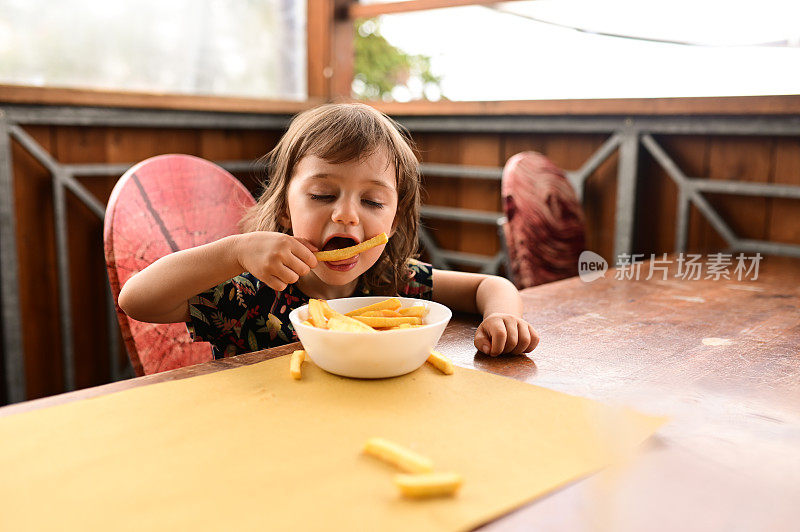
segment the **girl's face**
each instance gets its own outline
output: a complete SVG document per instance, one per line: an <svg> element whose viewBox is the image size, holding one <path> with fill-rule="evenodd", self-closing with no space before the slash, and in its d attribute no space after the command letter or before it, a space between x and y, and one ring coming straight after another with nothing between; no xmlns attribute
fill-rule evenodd
<svg viewBox="0 0 800 532"><path fill-rule="evenodd" d="M287 193L289 217L281 220L284 225L291 227L294 236L308 240L320 250L347 247L367 240L383 232L391 237L397 206L397 196L394 167L382 150L363 159L334 164L315 156L306 156L296 165ZM303 280L316 284L314 276L326 285L340 286L352 284L378 260L386 245L379 245L348 260L333 262L321 262L308 275L312 278Z"/></svg>

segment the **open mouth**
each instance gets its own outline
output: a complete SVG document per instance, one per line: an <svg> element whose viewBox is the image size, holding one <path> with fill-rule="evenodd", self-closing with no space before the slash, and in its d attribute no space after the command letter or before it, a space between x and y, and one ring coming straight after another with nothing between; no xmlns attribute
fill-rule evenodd
<svg viewBox="0 0 800 532"><path fill-rule="evenodd" d="M360 242L353 237L341 236L331 236L325 243L322 249L324 251L331 250L340 249L356 245Z"/></svg>

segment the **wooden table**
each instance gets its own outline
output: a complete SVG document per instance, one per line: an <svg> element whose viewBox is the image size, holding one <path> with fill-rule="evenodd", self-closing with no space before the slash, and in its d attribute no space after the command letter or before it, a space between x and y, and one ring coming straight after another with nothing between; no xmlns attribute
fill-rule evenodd
<svg viewBox="0 0 800 532"><path fill-rule="evenodd" d="M627 404L649 413L670 415L672 419L647 445L645 451L622 470L609 470L576 483L483 527L487 530L797 530L800 517L800 260L764 258L756 281L615 280L613 271L590 284L574 278L522 291L527 318L540 332L541 343L532 356L492 358L475 352L472 342L478 321L475 316L455 315L438 347L459 365L503 375L533 384L610 403ZM249 364L288 354L297 346L291 345L1 408L2 416L169 380L179 379Z"/></svg>

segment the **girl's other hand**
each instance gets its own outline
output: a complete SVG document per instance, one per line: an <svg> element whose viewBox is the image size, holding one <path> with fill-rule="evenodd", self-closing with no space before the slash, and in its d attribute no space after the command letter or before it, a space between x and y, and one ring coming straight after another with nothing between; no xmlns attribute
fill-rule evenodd
<svg viewBox="0 0 800 532"><path fill-rule="evenodd" d="M280 291L285 289L288 285L296 282L318 264L317 260L313 253L319 250L307 240L276 232L256 231L241 235L236 247L236 253L237 259L243 271L249 272L273 289Z"/></svg>
<svg viewBox="0 0 800 532"><path fill-rule="evenodd" d="M521 318L510 314L494 313L487 316L477 329L474 342L475 347L480 351L491 356L496 356L502 353L515 354L520 354L532 351L539 343L538 335L531 325Z"/></svg>

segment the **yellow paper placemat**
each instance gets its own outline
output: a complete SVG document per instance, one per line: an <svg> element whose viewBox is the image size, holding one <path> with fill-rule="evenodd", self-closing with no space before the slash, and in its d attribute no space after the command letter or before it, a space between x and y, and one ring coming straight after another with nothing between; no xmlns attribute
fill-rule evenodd
<svg viewBox="0 0 800 532"><path fill-rule="evenodd" d="M287 356L253 365L188 379L142 387L110 395L0 419L0 530L454 530L474 527L627 455L665 420L477 371L458 368L453 376L444 376L428 365L407 376L383 380L352 380L331 375L305 362L301 382L290 379ZM360 452L366 440L374 436L386 437L434 459L436 470L460 472L466 482L456 497L418 501L401 499L392 481L395 469Z"/></svg>

